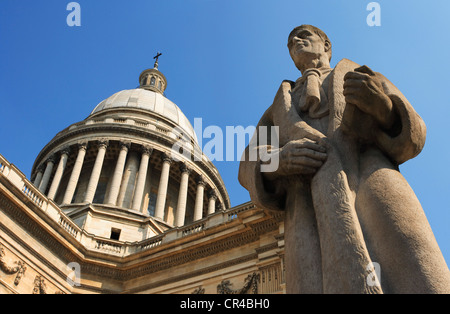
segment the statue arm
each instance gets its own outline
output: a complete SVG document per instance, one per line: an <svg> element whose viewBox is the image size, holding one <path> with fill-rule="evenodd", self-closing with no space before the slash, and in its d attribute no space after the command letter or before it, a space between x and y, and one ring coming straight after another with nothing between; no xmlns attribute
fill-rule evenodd
<svg viewBox="0 0 450 314"><path fill-rule="evenodd" d="M258 153L260 149L267 150L265 149L271 150L273 148L270 142L270 137L269 135L267 145L261 146L257 144L247 146L241 159L238 177L240 184L249 191L251 200L259 207L271 210L284 210L285 193L280 185L269 181L265 179L261 170L262 162ZM268 130L273 125L272 118L272 105L265 113L258 124L254 135L251 142L257 141L259 137L259 131L261 126L265 126Z"/></svg>
<svg viewBox="0 0 450 314"><path fill-rule="evenodd" d="M363 143L373 143L388 156L397 165L417 156L424 146L426 134L426 128L424 123L408 101L396 87L380 73L374 72L365 65L345 74L344 79L344 93L346 104L341 125L344 132L357 138Z"/></svg>
<svg viewBox="0 0 450 314"><path fill-rule="evenodd" d="M379 127L375 133L375 141L379 148L383 151L397 164L401 164L415 157L420 153L424 146L426 137L426 127L423 121L406 98L392 83L379 73L377 73L382 79L384 92L389 97L392 102L393 108L396 117L393 126L388 130L384 130Z"/></svg>

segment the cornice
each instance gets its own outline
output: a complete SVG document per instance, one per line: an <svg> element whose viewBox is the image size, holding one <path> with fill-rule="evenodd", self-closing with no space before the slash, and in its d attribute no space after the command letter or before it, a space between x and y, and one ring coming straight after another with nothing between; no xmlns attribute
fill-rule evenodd
<svg viewBox="0 0 450 314"><path fill-rule="evenodd" d="M168 278L155 282L150 283L139 287L123 291L123 293L135 293L152 289L162 286L182 281L187 279L221 270L230 267L251 261L255 260L259 257L256 253L252 253L247 255L221 263L216 264L212 266L207 267L190 272L185 273L181 275Z"/></svg>

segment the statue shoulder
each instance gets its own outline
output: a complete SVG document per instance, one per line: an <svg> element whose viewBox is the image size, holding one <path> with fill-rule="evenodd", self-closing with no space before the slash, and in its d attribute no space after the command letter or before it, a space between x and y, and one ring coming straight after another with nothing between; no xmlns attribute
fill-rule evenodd
<svg viewBox="0 0 450 314"><path fill-rule="evenodd" d="M333 70L334 73L340 73L343 75L344 75L348 72L353 71L361 66L355 62L345 58L340 61L337 64Z"/></svg>
<svg viewBox="0 0 450 314"><path fill-rule="evenodd" d="M369 66L365 65L361 66L361 65L351 60L345 58L338 62L338 63L334 69L333 71L335 72L344 73L344 74L350 71L354 71L354 70L365 66L366 67L370 68ZM378 72L374 71L373 72L374 74L380 78L387 81L389 80L382 74Z"/></svg>
<svg viewBox="0 0 450 314"><path fill-rule="evenodd" d="M280 85L279 91L280 90L288 88L293 89L295 86L295 82L290 80L283 80Z"/></svg>
<svg viewBox="0 0 450 314"><path fill-rule="evenodd" d="M288 80L283 80L281 83L272 103L265 112L258 125L273 125L272 119L273 115L273 112L279 110L280 107L284 107L286 103L290 103L290 99L291 95L290 94L292 90L295 86L295 82Z"/></svg>
<svg viewBox="0 0 450 314"><path fill-rule="evenodd" d="M283 80L276 94L273 102L272 107L278 105L283 104L287 102L290 102L291 92L294 88L295 86L295 82L288 80Z"/></svg>

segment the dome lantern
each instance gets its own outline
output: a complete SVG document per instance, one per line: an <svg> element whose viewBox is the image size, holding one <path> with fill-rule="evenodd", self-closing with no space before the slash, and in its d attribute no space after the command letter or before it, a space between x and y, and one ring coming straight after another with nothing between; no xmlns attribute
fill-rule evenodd
<svg viewBox="0 0 450 314"><path fill-rule="evenodd" d="M142 72L139 78L140 88L156 92L163 94L167 86L167 81L165 77L158 69L159 63L158 64L159 57L163 54L159 53L154 57L155 61L154 68L145 70Z"/></svg>

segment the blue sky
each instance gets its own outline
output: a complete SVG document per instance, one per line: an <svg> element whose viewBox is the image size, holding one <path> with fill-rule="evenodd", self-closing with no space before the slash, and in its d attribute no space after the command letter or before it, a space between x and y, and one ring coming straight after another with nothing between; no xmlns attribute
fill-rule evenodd
<svg viewBox="0 0 450 314"><path fill-rule="evenodd" d="M1 136L0 153L29 176L34 160L40 151L57 133L71 124L85 119L99 102L120 90L136 88L141 71L152 66L155 53L161 50L160 68L168 80L166 96L180 107L189 119L202 118L204 126L245 126L256 125L260 117L270 104L282 80L287 79L295 80L300 75L290 59L286 46L287 37L292 28L301 24L313 24L324 30L333 42L332 67L343 58L348 58L384 74L401 90L424 120L428 129L426 146L420 155L400 167L421 202L446 259L450 262L450 166L450 143L448 130L450 107L447 99L450 44L448 40L450 4L449 0L411 1L377 1L381 7L381 27L369 27L366 22L368 1L360 0L333 1L191 0L113 0L77 1L81 7L81 27L70 27L66 24L68 0L0 0L0 132ZM238 162L214 162L223 176L233 206L250 200L248 194L237 182Z"/></svg>

